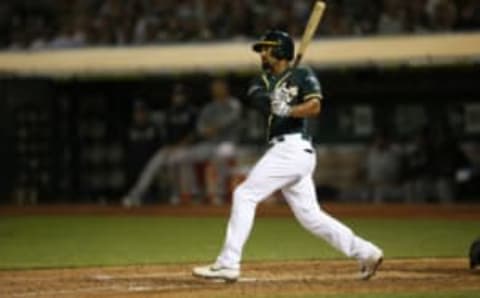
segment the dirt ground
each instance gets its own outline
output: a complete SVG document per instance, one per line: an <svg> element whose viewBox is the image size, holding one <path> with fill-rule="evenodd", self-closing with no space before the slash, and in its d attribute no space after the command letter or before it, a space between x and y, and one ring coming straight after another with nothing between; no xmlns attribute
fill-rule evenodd
<svg viewBox="0 0 480 298"><path fill-rule="evenodd" d="M242 296L252 297L263 294L290 294L340 293L405 292L434 292L465 290L480 290L480 273L467 270L467 259L415 259L391 260L387 259L375 277L369 281L357 281L357 264L352 261L328 261L262 262L245 264L242 277L237 283L229 284L223 282L202 280L191 276L191 267L196 264L139 266L97 268L7 271L0 271L0 297L164 297L220 297Z"/></svg>
<svg viewBox="0 0 480 298"><path fill-rule="evenodd" d="M368 282L357 280L358 264L353 261L319 261L257 262L244 264L241 278L237 283L227 284L223 282L202 280L191 276L191 269L195 264L136 266L70 269L16 270L0 271L0 297L133 297L137 298L166 297L222 297L241 296L252 297L260 295L277 294L365 293L418 292L435 292L465 290L480 290L480 272L468 270L468 260L464 258L450 258L438 259L386 259L377 275ZM87 214L124 216L135 215L160 216L228 216L228 207L171 207L153 206L130 210L125 210L117 206L65 206L4 207L0 209L0 215L20 216L25 215L83 215ZM381 206L361 205L326 204L323 208L337 217L406 218L412 217L439 218L458 220L479 220L480 205L467 206L405 205L385 205ZM290 212L286 206L261 206L258 211L258 216L289 216Z"/></svg>

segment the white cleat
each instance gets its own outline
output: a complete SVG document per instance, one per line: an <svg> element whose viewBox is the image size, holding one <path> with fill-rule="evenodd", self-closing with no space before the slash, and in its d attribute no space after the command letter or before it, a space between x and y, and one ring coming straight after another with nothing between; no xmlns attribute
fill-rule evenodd
<svg viewBox="0 0 480 298"><path fill-rule="evenodd" d="M207 279L219 279L223 280L227 282L236 282L240 275L240 269L235 269L219 266L214 264L214 265L203 266L199 267L195 267L192 272L194 276Z"/></svg>
<svg viewBox="0 0 480 298"><path fill-rule="evenodd" d="M373 277L383 261L383 252L379 250L375 255L371 257L364 260L360 261L360 279L363 280L368 280L372 277Z"/></svg>

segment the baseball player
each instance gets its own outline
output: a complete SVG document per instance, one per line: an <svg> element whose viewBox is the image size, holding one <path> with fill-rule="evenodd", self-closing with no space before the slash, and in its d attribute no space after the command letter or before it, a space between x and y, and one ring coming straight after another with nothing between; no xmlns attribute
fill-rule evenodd
<svg viewBox="0 0 480 298"><path fill-rule="evenodd" d="M191 144L195 138L194 129L196 118L196 112L188 102L188 98L184 86L180 84L176 84L173 89L170 100L171 104L166 113L165 125L166 129L166 144L158 149L150 158L143 168L137 180L126 196L123 198L122 203L127 208L141 205L145 195L153 183L156 176L163 167L167 173L172 185L172 196L170 199L170 204L177 204L189 200L190 196L186 190L191 186L193 179L189 164L189 159L187 145Z"/></svg>
<svg viewBox="0 0 480 298"><path fill-rule="evenodd" d="M230 94L228 85L226 80L222 78L216 78L212 80L210 87L212 97L210 102L203 107L200 112L197 123L197 131L200 141L192 147L189 153L193 161L196 162L202 161L207 163L202 173L205 179L205 194L209 203L217 205L221 205L224 202L227 190L225 186L227 180L229 169L229 161L235 156L236 142L239 132L239 125L241 117L241 105L239 101Z"/></svg>
<svg viewBox="0 0 480 298"><path fill-rule="evenodd" d="M260 76L253 81L247 92L247 97L251 104L268 114L268 140L270 147L252 169L245 181L234 190L231 213L227 229L225 242L220 254L212 265L193 268L193 275L198 277L236 281L240 275L240 265L243 247L250 233L254 219L256 206L274 192L280 189L296 218L304 227L318 237L323 239L347 256L358 260L361 268L360 278L366 280L373 276L383 259L383 252L375 245L357 236L347 227L323 211L318 204L312 177L316 163L315 151L307 127L307 118L316 116L320 113L322 97L319 81L309 68L291 68L290 63L294 56L294 44L292 38L285 32L274 30L268 32L257 42L253 45L253 50L260 54L263 71Z"/></svg>

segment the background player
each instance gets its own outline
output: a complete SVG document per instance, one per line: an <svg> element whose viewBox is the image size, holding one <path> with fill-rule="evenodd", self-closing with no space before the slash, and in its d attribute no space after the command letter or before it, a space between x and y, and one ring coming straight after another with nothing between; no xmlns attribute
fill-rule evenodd
<svg viewBox="0 0 480 298"><path fill-rule="evenodd" d="M266 33L261 40L253 45L253 50L260 54L263 71L261 75L254 80L247 93L250 103L268 114L268 141L271 146L250 172L247 178L234 192L233 202L224 245L214 264L193 268L193 274L198 277L223 279L227 281L236 281L240 275L240 264L243 248L252 228L257 204L277 190L281 190L297 219L306 229L324 240L349 257L355 258L361 263L361 279L368 279L374 275L383 258L383 252L375 245L357 236L347 227L321 210L318 204L312 177L316 162L315 153L307 127L307 118L316 116L320 113L322 96L319 82L311 70L307 68L290 68L290 62L294 56L294 44L290 36L285 32L274 30Z"/></svg>
<svg viewBox="0 0 480 298"><path fill-rule="evenodd" d="M228 190L227 185L230 170L230 165L234 158L236 149L236 143L239 136L239 126L241 115L241 105L239 101L230 94L229 87L225 78L214 78L210 85L211 100L200 110L196 128L199 138L199 142L192 147L189 154L194 162L206 162L203 173L205 188L204 192L207 199L210 204L220 205L225 201Z"/></svg>
<svg viewBox="0 0 480 298"><path fill-rule="evenodd" d="M160 169L165 168L172 188L171 193L170 204L176 204L181 203L181 200L189 200L191 186L194 178L188 161L189 157L188 150L195 138L194 130L197 115L196 111L188 101L188 95L183 85L177 83L172 90L171 99L171 104L166 113L165 125L166 131L166 144L158 149L154 154L147 155L149 159L135 183L128 193L123 199L122 202L125 207L140 206L145 195L155 180L156 175L160 172Z"/></svg>

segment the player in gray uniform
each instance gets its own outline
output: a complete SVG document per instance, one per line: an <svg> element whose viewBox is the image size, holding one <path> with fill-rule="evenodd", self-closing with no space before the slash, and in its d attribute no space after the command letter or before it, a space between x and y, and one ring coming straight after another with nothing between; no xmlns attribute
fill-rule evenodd
<svg viewBox="0 0 480 298"><path fill-rule="evenodd" d="M221 78L216 78L212 80L210 88L212 100L203 107L198 118L197 125L197 131L200 141L191 148L189 154L194 162L206 162L203 175L205 179L205 196L209 203L218 205L224 202L228 190L227 185L230 168L229 166L235 155L236 143L239 132L239 126L241 114L241 105L239 101L230 94L228 85L225 79Z"/></svg>
<svg viewBox="0 0 480 298"><path fill-rule="evenodd" d="M257 205L275 191L280 189L298 221L308 230L318 237L323 239L347 256L358 260L361 268L360 278L366 280L373 276L383 259L383 251L372 243L357 236L347 227L323 211L318 204L312 175L316 164L316 157L307 128L307 118L316 116L320 113L322 97L319 83L313 72L307 68L290 68L290 62L294 56L294 45L290 36L285 32L274 30L266 33L261 40L253 45L253 50L259 53L262 61L263 73L256 79L248 90L247 95L252 104L268 114L268 141L271 146L253 168L244 182L236 188L224 245L220 254L212 265L193 268L193 275L199 277L236 281L240 275L240 265L243 248L252 228Z"/></svg>

